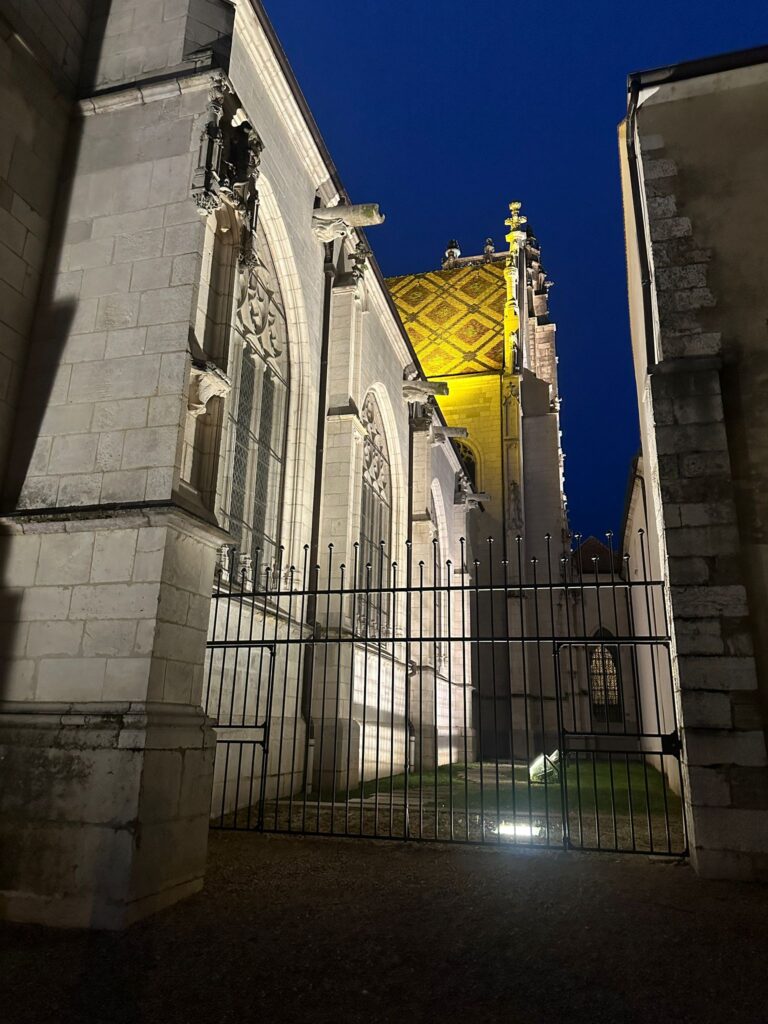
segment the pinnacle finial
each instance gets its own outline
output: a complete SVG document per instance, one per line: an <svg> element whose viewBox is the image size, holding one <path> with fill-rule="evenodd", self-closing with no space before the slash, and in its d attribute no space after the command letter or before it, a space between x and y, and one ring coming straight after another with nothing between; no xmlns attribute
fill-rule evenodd
<svg viewBox="0 0 768 1024"><path fill-rule="evenodd" d="M458 243L454 238L449 242L445 252L442 264L443 268L448 268L452 267L462 254Z"/></svg>
<svg viewBox="0 0 768 1024"><path fill-rule="evenodd" d="M518 201L509 203L510 216L504 221L509 230L505 237L510 247L510 252L516 251L515 245L516 241L515 236L527 222L527 217L520 214L522 203Z"/></svg>

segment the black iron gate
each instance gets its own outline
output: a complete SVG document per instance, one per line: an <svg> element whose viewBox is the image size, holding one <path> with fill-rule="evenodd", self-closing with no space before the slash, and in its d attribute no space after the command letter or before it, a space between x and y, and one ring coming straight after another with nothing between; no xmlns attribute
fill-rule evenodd
<svg viewBox="0 0 768 1024"><path fill-rule="evenodd" d="M545 558L526 558L519 538L513 558L492 560L492 546L469 561L462 541L460 564L420 559L407 544L402 561L390 560L382 547L375 564L360 565L357 545L349 566L337 560L331 547L322 566L300 566L235 564L234 553L217 571L208 651L206 701L218 737L212 816L213 827L365 837L544 846L681 855L687 850L677 729L663 583L647 579L641 546L638 566L614 556L592 559L588 572L582 558L552 552L548 537Z"/></svg>

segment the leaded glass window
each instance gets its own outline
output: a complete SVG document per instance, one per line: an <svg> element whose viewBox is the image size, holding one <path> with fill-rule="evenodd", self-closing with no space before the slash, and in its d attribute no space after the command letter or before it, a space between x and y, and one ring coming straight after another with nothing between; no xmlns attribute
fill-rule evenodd
<svg viewBox="0 0 768 1024"><path fill-rule="evenodd" d="M240 555L249 555L262 569L277 562L280 534L289 384L288 341L285 309L272 257L263 231L259 226L249 266L241 266L230 357L234 388L228 407L228 430L229 456L227 485L223 490L223 514Z"/></svg>
<svg viewBox="0 0 768 1024"><path fill-rule="evenodd" d="M358 571L359 585L364 591L359 603L359 627L368 636L383 635L389 633L389 596L379 591L389 585L392 496L391 498L391 473L388 451L379 409L374 396L369 393L363 405L361 416L366 433L363 442L363 471L361 501L361 517Z"/></svg>
<svg viewBox="0 0 768 1024"><path fill-rule="evenodd" d="M590 695L593 716L597 721L612 722L620 722L622 718L621 693L616 659L617 649L601 641L599 646L591 647L589 655L589 673Z"/></svg>

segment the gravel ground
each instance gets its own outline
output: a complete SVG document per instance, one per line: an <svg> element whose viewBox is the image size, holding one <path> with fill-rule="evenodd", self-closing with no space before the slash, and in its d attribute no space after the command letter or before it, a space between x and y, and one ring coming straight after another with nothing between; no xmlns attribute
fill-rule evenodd
<svg viewBox="0 0 768 1024"><path fill-rule="evenodd" d="M195 1024L199 1022L427 1022L441 1024L505 1021L527 1024L669 1022L764 1024L768 1019L768 887L699 881L686 865L628 856L573 854L224 833L212 835L210 867L205 892L120 934L57 932L29 926L0 927L0 976L4 993L0 1015L6 1024L49 1022Z"/></svg>

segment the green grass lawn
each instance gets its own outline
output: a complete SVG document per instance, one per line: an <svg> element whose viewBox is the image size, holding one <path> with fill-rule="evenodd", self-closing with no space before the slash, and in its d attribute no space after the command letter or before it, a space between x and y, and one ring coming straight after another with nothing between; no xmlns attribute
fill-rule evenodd
<svg viewBox="0 0 768 1024"><path fill-rule="evenodd" d="M537 784L529 783L527 766L487 763L444 765L435 771L413 772L408 779L409 800L421 802L423 806L457 810L515 812L525 814L559 813L561 806L561 783L557 780ZM680 814L680 800L664 782L660 773L650 765L617 757L611 762L583 757L568 763L565 774L569 812L588 814L627 816L663 815L666 806L671 814ZM373 798L377 792L386 801L391 793L402 793L405 788L405 774L367 782L351 794L351 798Z"/></svg>

